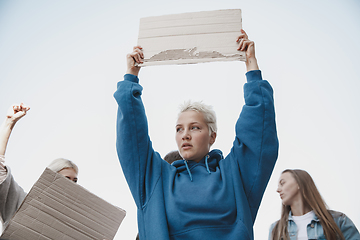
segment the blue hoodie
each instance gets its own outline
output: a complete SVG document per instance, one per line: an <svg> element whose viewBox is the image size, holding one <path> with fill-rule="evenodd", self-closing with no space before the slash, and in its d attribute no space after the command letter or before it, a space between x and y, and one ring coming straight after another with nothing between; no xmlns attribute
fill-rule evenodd
<svg viewBox="0 0 360 240"><path fill-rule="evenodd" d="M248 240L253 239L253 226L262 197L276 161L278 152L278 142L276 130L274 105L272 88L268 82L262 79L260 70L247 72L247 82L244 87L245 104L236 124L236 137L230 153L224 159L221 150L212 150L198 163L191 161L179 160L170 165L160 157L159 153L154 151L148 133L148 126L144 108L141 98L142 90L137 76L126 74L123 81L118 82L118 88L114 95L119 107L117 119L117 152L125 176L138 209L138 221L140 240L161 240L174 239L178 240L203 239L237 239Z"/></svg>

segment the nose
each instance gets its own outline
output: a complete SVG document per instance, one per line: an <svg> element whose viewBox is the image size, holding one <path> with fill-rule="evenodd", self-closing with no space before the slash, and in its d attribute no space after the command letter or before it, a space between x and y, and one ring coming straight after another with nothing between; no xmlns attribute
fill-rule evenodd
<svg viewBox="0 0 360 240"><path fill-rule="evenodd" d="M276 191L276 192L280 193L281 191L279 186Z"/></svg>
<svg viewBox="0 0 360 240"><path fill-rule="evenodd" d="M191 138L191 136L188 130L186 130L183 132L182 139L183 140L190 140Z"/></svg>

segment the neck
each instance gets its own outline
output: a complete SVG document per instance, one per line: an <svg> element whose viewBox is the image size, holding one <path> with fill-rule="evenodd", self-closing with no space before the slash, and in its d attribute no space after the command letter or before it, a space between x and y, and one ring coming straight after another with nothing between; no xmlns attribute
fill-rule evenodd
<svg viewBox="0 0 360 240"><path fill-rule="evenodd" d="M293 216L300 216L304 215L312 210L313 209L311 209L307 206L306 206L301 202L303 201L299 201L294 203L290 206L291 210Z"/></svg>

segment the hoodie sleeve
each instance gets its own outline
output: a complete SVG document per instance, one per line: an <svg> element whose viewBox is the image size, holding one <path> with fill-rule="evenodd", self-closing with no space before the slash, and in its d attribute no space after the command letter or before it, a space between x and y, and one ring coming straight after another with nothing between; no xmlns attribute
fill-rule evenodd
<svg viewBox="0 0 360 240"><path fill-rule="evenodd" d="M146 204L147 196L150 196L161 175L161 162L156 160L155 154L148 133L148 125L144 107L141 99L142 87L138 84L139 80L137 76L126 74L123 81L119 82L114 96L118 104L117 125L117 136L116 147L120 163L126 179L136 204L139 209Z"/></svg>
<svg viewBox="0 0 360 240"><path fill-rule="evenodd" d="M7 167L7 175L5 179L0 185L0 212L4 225L5 228L9 222L14 215L17 210L26 196L26 194L22 188L17 184L12 175L9 167Z"/></svg>
<svg viewBox="0 0 360 240"><path fill-rule="evenodd" d="M245 103L236 124L236 137L231 152L232 158L237 160L243 185L250 207L252 216L254 221L264 192L270 177L276 161L278 153L278 143L275 120L275 115L273 93L272 88L268 82L262 79L260 70L246 72L247 82L244 86L244 93Z"/></svg>

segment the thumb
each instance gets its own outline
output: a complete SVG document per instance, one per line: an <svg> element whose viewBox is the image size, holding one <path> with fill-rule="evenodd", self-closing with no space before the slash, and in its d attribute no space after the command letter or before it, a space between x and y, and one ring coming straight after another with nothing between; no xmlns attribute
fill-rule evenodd
<svg viewBox="0 0 360 240"><path fill-rule="evenodd" d="M19 119L24 116L26 115L26 111L20 111L16 112L13 116L15 119Z"/></svg>

